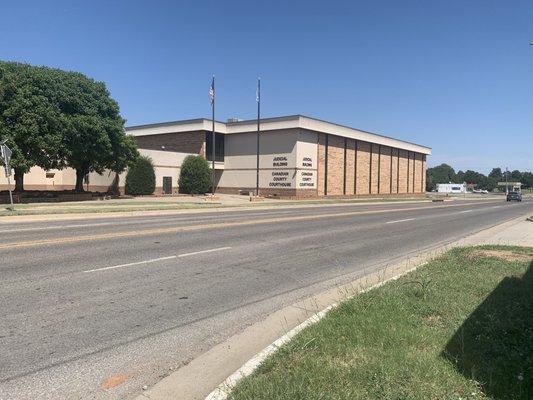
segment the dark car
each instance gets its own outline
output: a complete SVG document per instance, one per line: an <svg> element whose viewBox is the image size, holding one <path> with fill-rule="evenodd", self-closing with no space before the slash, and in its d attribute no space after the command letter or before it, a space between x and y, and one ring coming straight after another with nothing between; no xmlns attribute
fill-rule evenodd
<svg viewBox="0 0 533 400"><path fill-rule="evenodd" d="M512 191L507 193L507 201L522 201L522 195L520 192Z"/></svg>

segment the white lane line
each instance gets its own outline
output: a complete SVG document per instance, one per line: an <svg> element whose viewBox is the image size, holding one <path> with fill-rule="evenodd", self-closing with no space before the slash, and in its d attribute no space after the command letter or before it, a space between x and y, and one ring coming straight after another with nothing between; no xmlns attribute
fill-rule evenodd
<svg viewBox="0 0 533 400"><path fill-rule="evenodd" d="M137 262L118 265L100 268L82 271L86 273L101 271L115 269L133 266L147 264L165 260L174 259L178 257L174 255L174 256L163 257L154 259Z"/></svg>
<svg viewBox="0 0 533 400"><path fill-rule="evenodd" d="M494 206L491 208L500 208L503 206L499 205L498 206Z"/></svg>
<svg viewBox="0 0 533 400"><path fill-rule="evenodd" d="M386 224L392 224L402 222L411 221L415 219L416 218L407 218L409 219L405 219L390 221L386 222Z"/></svg>
<svg viewBox="0 0 533 400"><path fill-rule="evenodd" d="M88 270L82 271L85 273L96 272L128 267L141 265L178 258L180 258L195 255L208 253L226 250L231 249L231 247L221 247L217 248L188 253L158 258L142 261L112 266L99 268Z"/></svg>
<svg viewBox="0 0 533 400"><path fill-rule="evenodd" d="M212 249L199 251L195 252L181 254L176 257L180 258L195 255L199 254L203 254L208 253L220 251L231 249L231 247L219 247L221 248L216 248Z"/></svg>
<svg viewBox="0 0 533 400"><path fill-rule="evenodd" d="M472 211L474 210L469 209L471 210L467 210L459 211L459 213L467 213Z"/></svg>

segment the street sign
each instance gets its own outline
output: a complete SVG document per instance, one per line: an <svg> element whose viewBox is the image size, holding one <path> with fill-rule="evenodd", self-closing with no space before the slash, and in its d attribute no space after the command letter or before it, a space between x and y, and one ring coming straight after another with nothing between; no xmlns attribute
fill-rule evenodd
<svg viewBox="0 0 533 400"><path fill-rule="evenodd" d="M6 177L10 177L12 173L10 163L12 153L8 146L5 144L1 144L0 147L0 155L4 164L4 169L5 175Z"/></svg>
<svg viewBox="0 0 533 400"><path fill-rule="evenodd" d="M14 210L13 203L13 198L12 194L11 187L10 177L12 173L10 163L12 153L8 146L4 143L0 143L0 157L4 163L4 167L5 175L8 181L8 188L11 206L11 210Z"/></svg>

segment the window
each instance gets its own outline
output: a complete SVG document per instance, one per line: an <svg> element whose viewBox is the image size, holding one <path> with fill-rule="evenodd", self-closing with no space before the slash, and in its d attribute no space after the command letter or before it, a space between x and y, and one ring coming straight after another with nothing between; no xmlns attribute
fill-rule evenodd
<svg viewBox="0 0 533 400"><path fill-rule="evenodd" d="M215 161L224 162L224 134L219 133L215 133ZM212 132L206 132L206 158L208 161L212 161Z"/></svg>

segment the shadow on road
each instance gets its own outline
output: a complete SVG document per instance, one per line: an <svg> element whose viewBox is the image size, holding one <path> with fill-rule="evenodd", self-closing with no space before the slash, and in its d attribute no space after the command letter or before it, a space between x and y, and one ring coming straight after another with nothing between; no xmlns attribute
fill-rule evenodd
<svg viewBox="0 0 533 400"><path fill-rule="evenodd" d="M508 277L501 281L497 287L467 319L447 344L441 356L453 363L457 370L467 378L479 382L482 390L489 397L495 399L533 399L533 261L522 278Z"/></svg>

